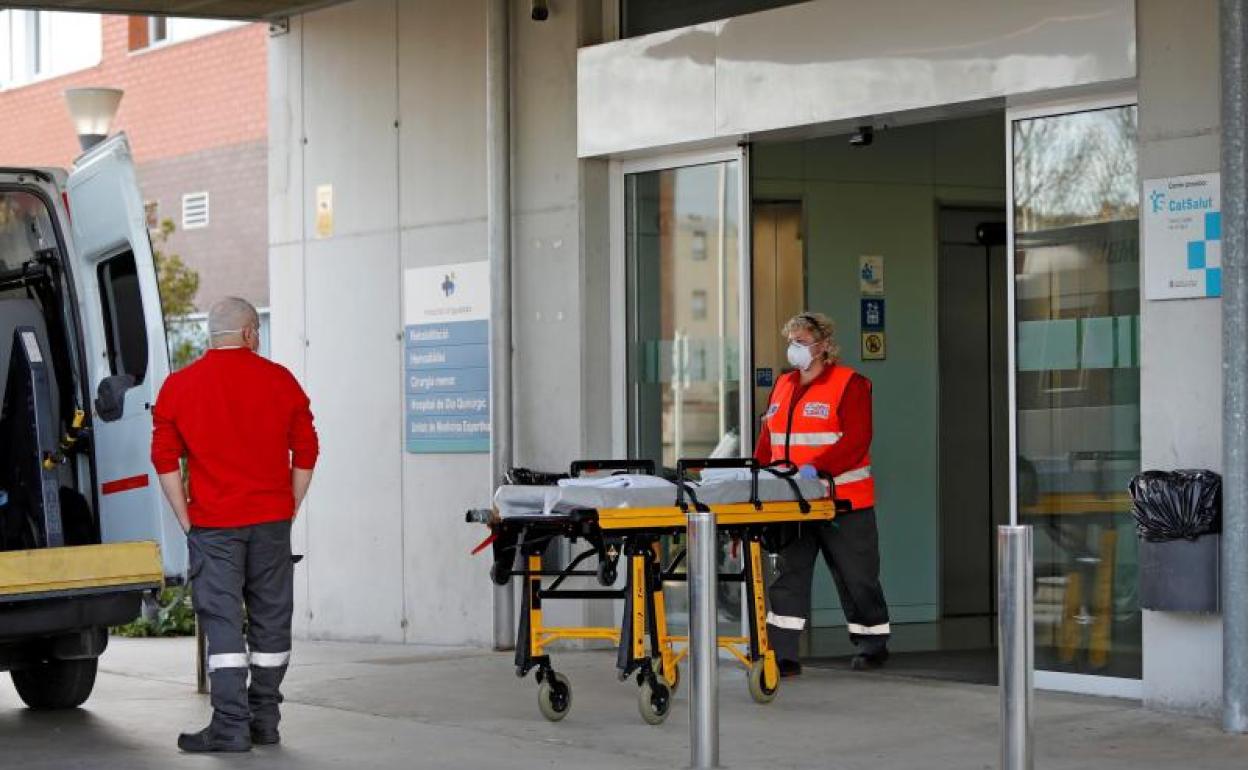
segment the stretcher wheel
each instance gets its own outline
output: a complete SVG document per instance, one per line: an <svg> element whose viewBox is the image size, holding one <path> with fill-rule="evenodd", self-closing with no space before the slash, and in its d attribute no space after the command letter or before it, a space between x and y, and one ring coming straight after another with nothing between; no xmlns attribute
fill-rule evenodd
<svg viewBox="0 0 1248 770"><path fill-rule="evenodd" d="M640 688L638 704L640 713L644 721L650 725L659 725L665 721L670 711L671 701L671 690L661 681L656 678L644 680Z"/></svg>
<svg viewBox="0 0 1248 770"><path fill-rule="evenodd" d="M491 580L495 585L504 586L508 584L511 576L509 566L496 562L491 565L489 572Z"/></svg>
<svg viewBox="0 0 1248 770"><path fill-rule="evenodd" d="M673 666L673 674L670 682L665 674L661 657L656 657L652 659L652 668L659 680L665 684L673 694L678 690L681 678L680 666L677 664Z"/></svg>
<svg viewBox="0 0 1248 770"><path fill-rule="evenodd" d="M615 584L618 574L616 563L604 560L599 562L597 570L597 580L600 585L605 587L609 587Z"/></svg>
<svg viewBox="0 0 1248 770"><path fill-rule="evenodd" d="M761 704L771 703L778 693L779 684L778 675L773 672L772 676L776 676L776 680L769 682L763 681L768 678L764 659L753 662L748 673L748 685L750 694L754 701Z"/></svg>
<svg viewBox="0 0 1248 770"><path fill-rule="evenodd" d="M570 710L572 702L572 691L569 681L566 676L551 671L543 679L538 691L538 698L539 708L543 716L550 721L555 722L562 720Z"/></svg>

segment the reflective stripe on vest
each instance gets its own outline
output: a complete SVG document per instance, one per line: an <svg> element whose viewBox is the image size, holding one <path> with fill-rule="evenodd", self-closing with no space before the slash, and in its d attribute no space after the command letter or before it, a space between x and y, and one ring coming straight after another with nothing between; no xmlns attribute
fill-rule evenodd
<svg viewBox="0 0 1248 770"><path fill-rule="evenodd" d="M845 473L834 477L834 483L839 486L861 481L867 480L872 478L872 474L871 467L868 465Z"/></svg>
<svg viewBox="0 0 1248 770"><path fill-rule="evenodd" d="M788 436L790 446L821 447L829 446L839 442L844 434L837 432L808 432L802 433L794 432ZM787 434L779 432L771 432L771 440L774 445L784 445Z"/></svg>

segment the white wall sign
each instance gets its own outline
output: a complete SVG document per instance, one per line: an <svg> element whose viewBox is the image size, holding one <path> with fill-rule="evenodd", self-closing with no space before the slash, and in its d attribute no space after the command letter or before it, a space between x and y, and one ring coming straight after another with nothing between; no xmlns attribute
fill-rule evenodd
<svg viewBox="0 0 1248 770"><path fill-rule="evenodd" d="M489 288L489 268L487 260L408 269L404 275L404 362L407 452L416 453L477 453L490 451Z"/></svg>
<svg viewBox="0 0 1248 770"><path fill-rule="evenodd" d="M860 294L867 296L884 296L884 258L880 256L860 256Z"/></svg>
<svg viewBox="0 0 1248 770"><path fill-rule="evenodd" d="M1146 298L1152 300L1214 297L1221 297L1221 232L1220 177L1218 173L1144 180L1141 203Z"/></svg>

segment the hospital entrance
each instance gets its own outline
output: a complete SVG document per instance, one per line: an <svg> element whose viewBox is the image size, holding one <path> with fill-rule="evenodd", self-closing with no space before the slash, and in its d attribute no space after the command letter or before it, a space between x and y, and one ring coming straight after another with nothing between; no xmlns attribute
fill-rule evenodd
<svg viewBox="0 0 1248 770"><path fill-rule="evenodd" d="M752 448L772 385L787 366L780 330L787 318L806 309L825 313L836 322L841 359L873 381L873 447L883 584L890 607L893 655L886 672L990 684L996 680L995 531L1014 515L1036 527L1036 635L1038 668L1068 674L1139 678L1140 627L1135 597L1135 552L1122 491L1139 464L1138 315L1134 106L1014 119L995 109L937 121L881 122L833 135L769 141L672 165L657 160L623 168L629 452L673 468L677 458L734 455ZM811 619L802 642L807 665L847 666L851 650L833 580L822 564L816 571ZM721 629L740 624L738 585L720 586ZM1008 253L1009 179L1014 183L1015 260ZM1017 419L1017 499L1012 501L1011 421ZM672 593L677 624L683 607L679 592ZM724 563L739 556L726 545Z"/></svg>

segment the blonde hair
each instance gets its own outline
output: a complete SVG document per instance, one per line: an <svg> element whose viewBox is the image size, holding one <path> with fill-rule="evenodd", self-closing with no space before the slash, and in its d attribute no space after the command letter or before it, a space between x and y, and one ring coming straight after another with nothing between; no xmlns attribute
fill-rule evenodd
<svg viewBox="0 0 1248 770"><path fill-rule="evenodd" d="M804 312L793 317L787 321L782 329L782 333L786 338L799 331L808 331L815 339L815 343L823 342L827 343L823 357L826 364L836 364L839 360L840 349L835 337L835 323L824 314L816 312Z"/></svg>

